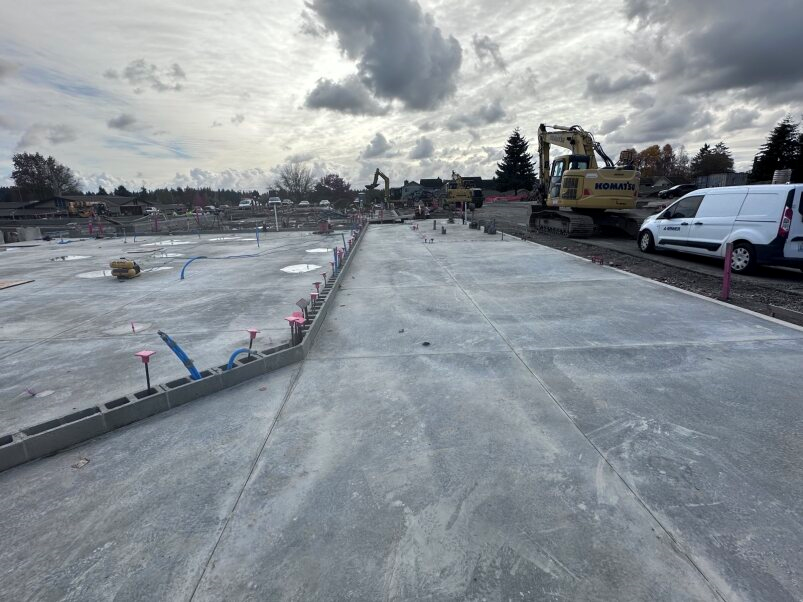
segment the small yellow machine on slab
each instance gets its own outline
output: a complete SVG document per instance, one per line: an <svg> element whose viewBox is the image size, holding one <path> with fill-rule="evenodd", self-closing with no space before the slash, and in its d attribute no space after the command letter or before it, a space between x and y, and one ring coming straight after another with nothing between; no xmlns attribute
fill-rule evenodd
<svg viewBox="0 0 803 602"><path fill-rule="evenodd" d="M135 261L124 258L110 261L110 266L112 269L112 276L113 276L121 280L134 278L140 275L141 271L140 266Z"/></svg>

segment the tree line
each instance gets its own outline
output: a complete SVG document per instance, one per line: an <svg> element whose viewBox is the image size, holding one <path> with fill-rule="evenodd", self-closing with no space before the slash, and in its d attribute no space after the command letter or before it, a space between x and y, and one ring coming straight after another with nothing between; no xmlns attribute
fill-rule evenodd
<svg viewBox="0 0 803 602"><path fill-rule="evenodd" d="M0 188L0 201L26 201L51 197L87 194L108 195L102 187L96 192L82 193L77 179L71 169L50 156L24 152L13 155L12 178L16 186ZM653 145L639 151L633 148L634 164L645 178L663 176L687 179L718 173L732 172L734 164L731 152L723 140L712 145L706 143L690 158L682 145L677 150L669 144ZM770 181L777 169L792 169L792 182L803 182L803 136L800 123L787 116L773 128L755 156L750 177L751 182ZM337 174L328 174L315 180L309 166L299 163L288 163L280 168L277 178L267 196L314 201L327 199L336 204L353 200L355 194L349 182ZM259 198L259 191L182 187L129 191L121 184L110 193L116 196L132 196L150 204L182 204L188 206L210 204L237 204L242 197ZM537 179L527 139L516 128L507 140L503 158L498 164L493 185L499 190L533 190Z"/></svg>

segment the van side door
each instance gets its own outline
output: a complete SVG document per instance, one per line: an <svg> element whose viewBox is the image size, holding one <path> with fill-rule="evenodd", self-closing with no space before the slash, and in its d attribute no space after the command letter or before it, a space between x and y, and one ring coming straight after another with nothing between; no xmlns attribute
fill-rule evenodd
<svg viewBox="0 0 803 602"><path fill-rule="evenodd" d="M655 221L657 234L655 242L656 246L667 249L682 250L691 250L687 245L690 232L691 223L703 198L702 194L683 198L665 210L661 217Z"/></svg>
<svg viewBox="0 0 803 602"><path fill-rule="evenodd" d="M724 256L724 245L733 228L735 220L747 194L746 190L720 191L710 192L705 195L691 224L688 245L700 253L718 256Z"/></svg>

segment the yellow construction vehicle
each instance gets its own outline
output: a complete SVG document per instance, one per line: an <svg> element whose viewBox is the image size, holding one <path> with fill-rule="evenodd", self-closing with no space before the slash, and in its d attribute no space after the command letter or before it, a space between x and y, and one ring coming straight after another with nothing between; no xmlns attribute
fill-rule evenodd
<svg viewBox="0 0 803 602"><path fill-rule="evenodd" d="M474 204L474 208L478 209L482 207L484 198L481 188L472 188L466 185L463 178L452 170L452 175L451 179L445 183L445 196L444 203L447 208L456 209L462 209L464 203Z"/></svg>
<svg viewBox="0 0 803 602"><path fill-rule="evenodd" d="M390 208L390 191L389 178L377 168L375 172L374 177L373 183L365 186L369 190L373 190L378 187L378 181L380 177L384 180L385 187L384 190L384 208Z"/></svg>
<svg viewBox="0 0 803 602"><path fill-rule="evenodd" d="M636 207L640 175L633 167L631 153L624 151L616 166L592 135L579 126L547 126L541 124L538 131L539 183L530 219L530 226L535 229L555 232L572 237L584 237L592 235L596 220L605 210L630 210ZM560 156L550 163L550 150L552 145L570 149L571 154ZM606 166L599 169L596 156L600 155Z"/></svg>
<svg viewBox="0 0 803 602"><path fill-rule="evenodd" d="M140 276L141 268L135 261L124 258L110 261L110 266L112 269L112 276L118 278L119 280L130 279Z"/></svg>

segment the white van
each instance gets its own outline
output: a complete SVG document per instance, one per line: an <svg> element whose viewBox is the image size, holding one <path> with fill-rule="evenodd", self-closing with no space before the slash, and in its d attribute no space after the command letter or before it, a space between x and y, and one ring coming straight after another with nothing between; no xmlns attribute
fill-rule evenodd
<svg viewBox="0 0 803 602"><path fill-rule="evenodd" d="M642 224L637 241L641 251L650 252L656 249L672 250L724 258L727 243L733 243L731 269L738 274L748 272L759 264L783 265L803 269L803 184L784 185L762 185L698 189L684 196L660 213L646 219Z"/></svg>

